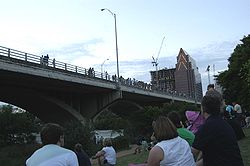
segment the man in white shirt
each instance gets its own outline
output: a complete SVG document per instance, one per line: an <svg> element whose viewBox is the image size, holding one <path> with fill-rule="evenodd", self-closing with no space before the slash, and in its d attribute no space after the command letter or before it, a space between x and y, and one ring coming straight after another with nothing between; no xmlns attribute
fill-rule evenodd
<svg viewBox="0 0 250 166"><path fill-rule="evenodd" d="M116 152L112 146L112 143L111 138L105 138L103 141L103 146L104 146L100 152L99 150L93 158L94 159L98 158L98 163L99 165L110 166L115 166L116 164ZM105 160L101 161L100 157L104 157L104 159Z"/></svg>
<svg viewBox="0 0 250 166"><path fill-rule="evenodd" d="M244 119L243 113L241 107L238 103L234 102L232 103L234 106L234 110L236 114L236 117L242 127L246 124L245 121L245 117Z"/></svg>
<svg viewBox="0 0 250 166"><path fill-rule="evenodd" d="M242 114L242 110L240 105L235 102L233 102L234 107L234 111L239 114Z"/></svg>
<svg viewBox="0 0 250 166"><path fill-rule="evenodd" d="M57 124L51 123L47 123L42 129L40 134L43 145L43 147L37 150L33 153L31 157L26 160L26 165L29 166L79 166L78 161L76 154L72 151L68 149L63 148L64 144L64 136L62 127Z"/></svg>

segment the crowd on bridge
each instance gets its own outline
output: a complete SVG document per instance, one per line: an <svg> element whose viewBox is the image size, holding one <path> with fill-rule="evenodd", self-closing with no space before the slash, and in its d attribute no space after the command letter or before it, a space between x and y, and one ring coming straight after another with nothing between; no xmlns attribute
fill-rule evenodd
<svg viewBox="0 0 250 166"><path fill-rule="evenodd" d="M239 147L237 141L245 137L243 130L241 125L249 126L249 122L244 122L241 106L234 101L233 106L228 105L225 109L221 94L215 90L213 85L209 85L208 90L202 100L200 112L190 111L186 111L187 122L182 122L178 112L172 111L166 115L161 115L152 122L153 131L150 144L147 143L147 139L143 137L140 137L135 153L139 153L144 150L149 152L148 158L145 163L137 164L130 163L129 166L154 166L158 165L165 166L196 166L194 165L200 166L204 165L213 166L243 166L243 163ZM76 166L90 166L91 163L89 158L82 148L81 144L76 144L75 148L75 152L67 149L63 148L64 142L63 128L57 124L48 123L41 129L41 138L43 145L43 147L37 150L26 162L27 166L45 165ZM98 159L99 166L114 166L117 164L116 159L116 152L112 145L112 138L103 138L103 148L99 151L91 158Z"/></svg>
<svg viewBox="0 0 250 166"><path fill-rule="evenodd" d="M106 70L104 73L100 73L96 71L95 71L93 67L88 68L90 69L84 69L84 72L79 74L82 74L88 77L92 78L96 78L100 79L100 78L104 80L114 82L118 82L122 85L133 87L145 90L150 91L158 92L166 94L173 96L191 99L193 99L193 97L191 96L186 95L186 94L181 92L177 92L176 90L165 87L164 88L154 85L150 83L147 83L143 81L140 81L134 78L123 78L123 76L119 76L119 79L118 76L116 74L112 75L108 74L108 73ZM58 64L59 63L57 60L57 64L55 59L54 57L52 61L50 59L49 61L49 56L47 53L44 57L43 54L40 58L40 64L43 66L51 66L54 68L61 66L63 64ZM65 70L67 70L67 66L65 63ZM79 73L79 71L77 69L75 72Z"/></svg>

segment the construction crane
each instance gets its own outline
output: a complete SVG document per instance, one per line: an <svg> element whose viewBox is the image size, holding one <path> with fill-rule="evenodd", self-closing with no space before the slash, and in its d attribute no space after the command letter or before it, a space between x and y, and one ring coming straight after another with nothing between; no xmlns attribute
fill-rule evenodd
<svg viewBox="0 0 250 166"><path fill-rule="evenodd" d="M158 60L162 47L163 43L165 39L165 36L164 36L161 42L161 43L157 56L157 58L154 58L154 56L152 56L153 61L152 62L153 66L157 67L156 68L155 72L156 70L156 83L158 88L159 79L158 76L158 63L159 65Z"/></svg>

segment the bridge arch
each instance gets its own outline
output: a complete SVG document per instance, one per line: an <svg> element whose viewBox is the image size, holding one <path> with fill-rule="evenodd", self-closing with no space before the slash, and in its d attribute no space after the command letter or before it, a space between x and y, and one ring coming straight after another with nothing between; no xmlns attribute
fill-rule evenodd
<svg viewBox="0 0 250 166"><path fill-rule="evenodd" d="M61 101L48 96L44 96L44 95L36 91L29 89L17 87L3 86L3 84L0 88L1 95L0 96L0 100L6 103L9 103L21 108L33 114L43 121L46 122L51 122L58 123L63 125L66 122L72 120L77 120L85 124L86 120L80 113L79 113L71 107L65 103L61 102Z"/></svg>
<svg viewBox="0 0 250 166"><path fill-rule="evenodd" d="M95 121L102 113L107 112L109 111L114 113L120 116L127 116L127 115L139 110L143 110L144 108L140 105L135 102L128 100L121 99L117 100L110 104L105 107L93 117L93 121Z"/></svg>

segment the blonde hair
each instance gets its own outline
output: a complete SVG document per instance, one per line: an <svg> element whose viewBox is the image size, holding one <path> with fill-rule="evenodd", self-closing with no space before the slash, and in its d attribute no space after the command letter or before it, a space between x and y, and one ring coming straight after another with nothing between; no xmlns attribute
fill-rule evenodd
<svg viewBox="0 0 250 166"><path fill-rule="evenodd" d="M112 142L111 138L107 138L103 139L103 146L112 146Z"/></svg>

